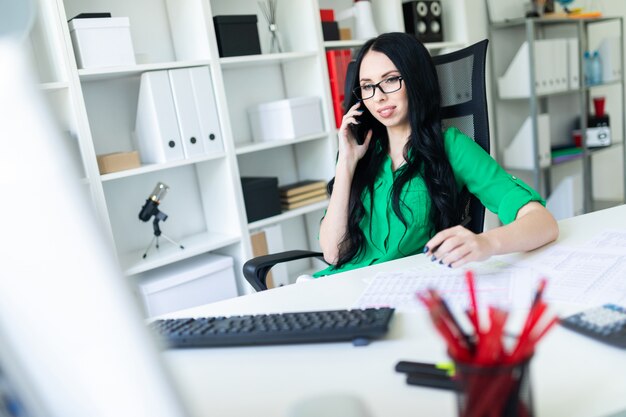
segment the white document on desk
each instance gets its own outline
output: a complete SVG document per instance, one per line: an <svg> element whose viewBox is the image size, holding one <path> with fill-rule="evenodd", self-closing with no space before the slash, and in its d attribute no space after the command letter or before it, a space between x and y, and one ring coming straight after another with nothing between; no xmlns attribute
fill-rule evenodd
<svg viewBox="0 0 626 417"><path fill-rule="evenodd" d="M585 245L586 247L601 248L609 248L613 250L617 250L622 249L626 251L626 230L622 229L609 229L611 230L606 230L598 234L593 238Z"/></svg>
<svg viewBox="0 0 626 417"><path fill-rule="evenodd" d="M620 305L626 305L626 248L624 236L603 233L596 238L589 241L585 246L575 247L556 245L537 256L521 263L522 266L530 267L548 278L548 284L546 288L545 297L548 301L553 300L584 305L598 305L606 303L614 303Z"/></svg>
<svg viewBox="0 0 626 417"><path fill-rule="evenodd" d="M513 265L493 260L469 266L475 271L477 296L480 306L495 305L511 308L528 308L540 278L545 277L549 280L545 292L545 299L588 306L610 303L626 306L626 229L604 230L579 247L556 245L535 256L530 257ZM380 273L375 276L356 303L357 308L388 306L400 310L414 310L423 308L415 293L432 288L437 289L452 309L467 309L468 301L464 270L450 269L434 264L398 271Z"/></svg>
<svg viewBox="0 0 626 417"><path fill-rule="evenodd" d="M432 264L432 268L417 267L398 271L379 273L372 280L357 301L356 308L380 307L393 307L399 311L406 311L417 310L424 308L422 304L416 297L416 293L425 291L431 288L436 289L446 301L449 307L454 310L461 309L467 309L469 301L465 278L465 270L457 269L450 269L443 266ZM538 281L529 276L530 270L493 260L481 264L471 269L475 272L476 293L479 305L484 306L490 305L504 307L508 309L512 307L523 308L528 307L532 298L532 285L525 285L518 287L517 283L523 282L528 284Z"/></svg>

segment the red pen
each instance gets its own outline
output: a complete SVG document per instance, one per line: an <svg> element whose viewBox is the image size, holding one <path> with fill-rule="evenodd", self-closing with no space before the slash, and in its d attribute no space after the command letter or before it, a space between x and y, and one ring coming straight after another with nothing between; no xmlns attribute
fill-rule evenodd
<svg viewBox="0 0 626 417"><path fill-rule="evenodd" d="M470 318L475 328L478 336L480 330L477 303L473 272L469 269L466 273L466 280L469 292L471 305L470 313Z"/></svg>
<svg viewBox="0 0 626 417"><path fill-rule="evenodd" d="M473 352L475 347L468 334L465 333L452 313L444 299L443 299L435 289L429 289L428 291L430 295L432 300L433 300L442 307L446 319L449 321L451 329L456 337L460 339L463 343L464 347L468 349Z"/></svg>

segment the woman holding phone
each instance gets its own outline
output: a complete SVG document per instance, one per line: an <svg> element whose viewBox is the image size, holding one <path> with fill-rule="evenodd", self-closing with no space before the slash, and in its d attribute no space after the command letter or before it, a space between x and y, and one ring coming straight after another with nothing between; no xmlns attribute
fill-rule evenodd
<svg viewBox="0 0 626 417"><path fill-rule="evenodd" d="M313 276L328 275L424 252L433 260L450 267L459 267L469 262L484 260L493 255L531 250L557 239L558 227L540 195L520 180L508 174L475 142L456 128L442 130L440 107L440 93L436 71L428 51L414 36L402 33L386 33L366 42L356 57L356 73L351 106L344 116L338 134L339 144L335 176L329 185L330 203L321 224L319 237L325 260L332 265ZM465 189L476 196L486 208L497 214L504 225L477 235L461 225L464 207L459 201Z"/></svg>

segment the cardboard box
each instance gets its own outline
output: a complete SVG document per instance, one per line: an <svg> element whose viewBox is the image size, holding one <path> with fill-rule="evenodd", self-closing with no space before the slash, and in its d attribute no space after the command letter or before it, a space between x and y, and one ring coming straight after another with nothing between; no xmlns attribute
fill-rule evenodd
<svg viewBox="0 0 626 417"><path fill-rule="evenodd" d="M150 317L238 296L233 268L233 261L231 257L212 254L205 254L149 271L138 276L138 287L142 297L146 311Z"/></svg>
<svg viewBox="0 0 626 417"><path fill-rule="evenodd" d="M114 18L75 18L69 21L69 27L78 67L84 69L114 66L135 65L135 57L131 37L128 17L116 17Z"/></svg>
<svg viewBox="0 0 626 417"><path fill-rule="evenodd" d="M100 174L106 174L139 167L141 166L139 155L137 151L133 151L129 152L121 152L98 155L97 160Z"/></svg>
<svg viewBox="0 0 626 417"><path fill-rule="evenodd" d="M251 123L252 136L255 141L282 140L293 139L303 136L324 132L324 128L321 110L321 101L319 97L309 96L281 100L259 104L248 109L249 118Z"/></svg>

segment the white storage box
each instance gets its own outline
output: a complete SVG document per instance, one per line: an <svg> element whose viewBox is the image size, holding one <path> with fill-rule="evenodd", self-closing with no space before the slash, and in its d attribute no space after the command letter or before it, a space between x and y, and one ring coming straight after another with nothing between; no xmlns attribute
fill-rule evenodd
<svg viewBox="0 0 626 417"><path fill-rule="evenodd" d="M113 66L135 65L135 57L130 33L128 17L116 17L114 18L74 18L69 23L69 27L78 67L83 69Z"/></svg>
<svg viewBox="0 0 626 417"><path fill-rule="evenodd" d="M259 104L248 109L249 117L254 141L280 140L293 139L298 137L324 132L321 110L321 102L319 97L297 97Z"/></svg>
<svg viewBox="0 0 626 417"><path fill-rule="evenodd" d="M231 257L211 254L196 257L141 274L138 278L138 285L148 316L154 316L238 296L233 267L233 261Z"/></svg>

